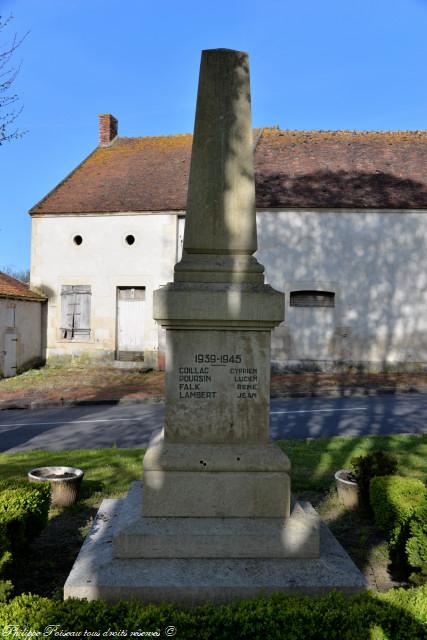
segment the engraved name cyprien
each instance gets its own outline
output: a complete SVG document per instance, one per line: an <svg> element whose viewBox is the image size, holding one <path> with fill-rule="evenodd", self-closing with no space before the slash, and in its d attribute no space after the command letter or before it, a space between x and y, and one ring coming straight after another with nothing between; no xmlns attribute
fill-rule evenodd
<svg viewBox="0 0 427 640"><path fill-rule="evenodd" d="M178 371L179 399L215 399L218 393L216 382L219 373L223 381L225 379L229 388L234 390L236 399L256 399L258 390L258 368L245 367L243 355L239 354L229 354L221 353L217 354L197 353L193 355L191 365L187 366L180 366Z"/></svg>

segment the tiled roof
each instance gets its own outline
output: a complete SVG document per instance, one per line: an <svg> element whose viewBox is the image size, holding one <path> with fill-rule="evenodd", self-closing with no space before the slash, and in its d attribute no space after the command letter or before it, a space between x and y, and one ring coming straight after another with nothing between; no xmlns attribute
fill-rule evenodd
<svg viewBox="0 0 427 640"><path fill-rule="evenodd" d="M427 208L427 131L378 132L346 131L295 131L266 128L258 136L255 150L256 200L258 208L318 207L323 208ZM186 204L192 135L180 135L139 138L116 138L110 146L98 148L45 198L31 209L30 213L80 213L185 210Z"/></svg>
<svg viewBox="0 0 427 640"><path fill-rule="evenodd" d="M30 290L28 286L22 282L0 271L0 298L16 298L25 300L44 301L44 297Z"/></svg>
<svg viewBox="0 0 427 640"><path fill-rule="evenodd" d="M427 208L427 131L366 132L346 131L282 131L275 129L267 129L258 142L255 158L257 207L268 207L373 208Z"/></svg>

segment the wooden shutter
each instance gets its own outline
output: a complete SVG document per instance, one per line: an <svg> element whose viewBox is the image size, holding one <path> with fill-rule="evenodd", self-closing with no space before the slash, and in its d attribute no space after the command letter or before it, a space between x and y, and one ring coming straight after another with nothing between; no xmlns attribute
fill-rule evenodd
<svg viewBox="0 0 427 640"><path fill-rule="evenodd" d="M61 311L61 324L62 338L71 339L75 338L84 340L89 338L90 334L90 315L91 287L87 285L64 285L61 290L61 298L62 302Z"/></svg>
<svg viewBox="0 0 427 640"><path fill-rule="evenodd" d="M61 338L71 339L72 336L73 320L72 308L73 296L72 286L68 285L63 285L61 288Z"/></svg>

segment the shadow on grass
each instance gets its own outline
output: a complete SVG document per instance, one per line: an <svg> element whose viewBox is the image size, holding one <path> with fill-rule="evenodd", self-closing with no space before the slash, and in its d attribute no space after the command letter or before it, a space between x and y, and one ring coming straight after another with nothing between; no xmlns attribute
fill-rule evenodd
<svg viewBox="0 0 427 640"><path fill-rule="evenodd" d="M374 451L382 451L394 454L398 461L398 474L418 478L424 481L427 477L427 434L407 436L403 435L383 436L316 438L303 440L295 439L281 440L277 443L290 458L292 465L292 484L294 492L309 491L320 491L327 492L334 483L334 475L337 470L349 468L353 457L367 454Z"/></svg>
<svg viewBox="0 0 427 640"><path fill-rule="evenodd" d="M62 599L63 591L63 586L83 543L89 527L98 510L94 507L81 503L72 507L61 509L55 509L46 528L30 545L27 550L18 557L14 557L9 576L14 586L14 595L30 592L42 596Z"/></svg>
<svg viewBox="0 0 427 640"><path fill-rule="evenodd" d="M356 565L364 574L369 583L370 587L375 588L379 591L384 591L395 586L406 587L414 586L409 583L410 567L406 564L401 564L389 554L386 534L376 526L372 514L368 508L362 506L358 509L352 510L341 507L335 515L330 513L325 519L329 528L350 556Z"/></svg>

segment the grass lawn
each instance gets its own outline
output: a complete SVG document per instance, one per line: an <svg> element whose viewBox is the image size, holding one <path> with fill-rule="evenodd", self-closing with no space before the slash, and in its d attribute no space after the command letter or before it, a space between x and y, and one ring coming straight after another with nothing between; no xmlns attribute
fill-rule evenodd
<svg viewBox="0 0 427 640"><path fill-rule="evenodd" d="M102 499L124 494L132 481L141 477L143 449L116 449L109 449L50 452L36 451L13 454L0 454L0 479L23 479L31 468L50 465L64 465L82 468L86 472L78 505L65 509L51 509L48 527L32 545L27 555L17 561L12 578L17 593L30 592L52 597L62 597L62 587ZM334 471L349 466L351 457L379 449L391 452L399 459L399 474L427 480L427 435L348 438L331 438L279 441L280 445L292 460L292 491L297 498L311 501L367 578L372 587L384 590L392 586L405 583L405 576L393 569L390 574L387 547L383 533L377 530L367 513L361 511L349 512L338 503L334 489Z"/></svg>
<svg viewBox="0 0 427 640"><path fill-rule="evenodd" d="M349 467L351 458L379 450L390 452L398 458L399 474L418 478L425 482L427 478L427 435L412 436L402 435L392 436L344 437L307 439L303 440L291 439L277 442L287 454L292 462L292 491L297 494L303 491L324 491L329 489L334 478L335 471Z"/></svg>

